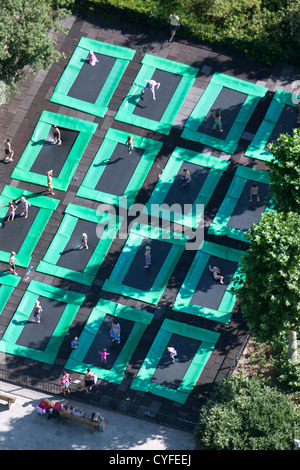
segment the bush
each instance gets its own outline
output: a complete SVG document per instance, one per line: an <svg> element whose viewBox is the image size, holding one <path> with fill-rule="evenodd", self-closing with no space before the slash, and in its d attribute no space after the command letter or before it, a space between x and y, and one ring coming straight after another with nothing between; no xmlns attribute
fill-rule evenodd
<svg viewBox="0 0 300 470"><path fill-rule="evenodd" d="M200 418L195 433L196 442L205 449L214 450L291 450L295 448L294 438L300 438L300 419L299 412L288 398L277 390L266 385L259 379L255 377L250 378L239 376L229 376L216 385L211 399L207 401L200 413Z"/></svg>

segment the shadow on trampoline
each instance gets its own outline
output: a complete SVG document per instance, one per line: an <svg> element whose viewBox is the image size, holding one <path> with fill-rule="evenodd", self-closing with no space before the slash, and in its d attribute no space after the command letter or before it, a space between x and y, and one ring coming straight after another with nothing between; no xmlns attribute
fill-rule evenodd
<svg viewBox="0 0 300 470"><path fill-rule="evenodd" d="M111 158L109 159L104 160L97 164L93 164L92 166L96 168L99 167L105 167L109 165L114 165L121 161L125 160L125 158L119 157L113 160Z"/></svg>

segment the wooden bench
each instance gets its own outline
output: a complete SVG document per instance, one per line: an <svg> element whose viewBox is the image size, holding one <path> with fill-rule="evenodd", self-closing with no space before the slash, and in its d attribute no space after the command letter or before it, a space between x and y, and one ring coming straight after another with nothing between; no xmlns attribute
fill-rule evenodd
<svg viewBox="0 0 300 470"><path fill-rule="evenodd" d="M2 392L0 392L0 400L6 401L8 405L8 409L10 409L11 404L16 402L16 398L12 396Z"/></svg>
<svg viewBox="0 0 300 470"><path fill-rule="evenodd" d="M62 411L59 411L59 415L61 416L63 420L63 424L65 424L68 419L86 424L88 424L90 427L91 432L94 432L95 428L98 428L99 426L97 422L89 420L89 419L82 417L75 416L71 414L66 413Z"/></svg>

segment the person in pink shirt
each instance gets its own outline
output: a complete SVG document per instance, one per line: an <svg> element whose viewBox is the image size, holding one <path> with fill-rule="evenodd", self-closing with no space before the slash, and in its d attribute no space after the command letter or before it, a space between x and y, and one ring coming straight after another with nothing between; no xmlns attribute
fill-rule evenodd
<svg viewBox="0 0 300 470"><path fill-rule="evenodd" d="M107 352L105 347L104 349L103 347L103 350L99 352L99 353L101 357L101 362L102 362L106 363L107 357L107 356L111 354Z"/></svg>

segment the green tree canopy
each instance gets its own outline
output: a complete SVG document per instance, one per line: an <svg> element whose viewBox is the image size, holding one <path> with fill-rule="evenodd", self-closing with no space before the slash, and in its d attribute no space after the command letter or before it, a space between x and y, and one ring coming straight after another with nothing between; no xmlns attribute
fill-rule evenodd
<svg viewBox="0 0 300 470"><path fill-rule="evenodd" d="M300 418L299 413L288 398L277 390L266 385L259 379L255 377L249 378L241 376L229 376L222 381L218 382L211 397L200 411L200 418L195 433L195 441L207 450L289 450L296 449L294 438L299 439L300 425Z"/></svg>
<svg viewBox="0 0 300 470"><path fill-rule="evenodd" d="M237 291L242 313L247 322L250 332L260 342L270 343L284 333L294 330L299 333L300 321L300 233L299 214L290 212L286 214L270 211L263 214L259 225L253 226L246 235L251 243L242 261L245 280L242 286Z"/></svg>
<svg viewBox="0 0 300 470"><path fill-rule="evenodd" d="M1 3L0 16L0 79L9 87L16 89L16 84L21 77L25 66L29 66L32 71L38 71L46 68L56 61L60 60L61 54L55 50L55 41L49 32L63 29L57 21L65 11L59 7L70 4L67 0L54 1L46 0L39 0L37 3L30 0L5 0ZM52 6L56 6L54 11Z"/></svg>
<svg viewBox="0 0 300 470"><path fill-rule="evenodd" d="M269 149L276 159L269 163L270 170L270 191L274 197L275 208L280 211L287 212L296 212L300 213L300 129L294 129L292 136L288 134L282 134L275 143L270 144Z"/></svg>

